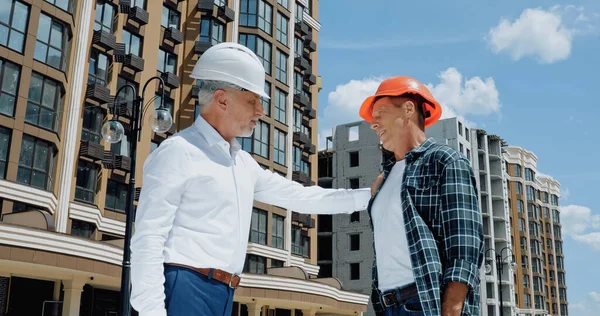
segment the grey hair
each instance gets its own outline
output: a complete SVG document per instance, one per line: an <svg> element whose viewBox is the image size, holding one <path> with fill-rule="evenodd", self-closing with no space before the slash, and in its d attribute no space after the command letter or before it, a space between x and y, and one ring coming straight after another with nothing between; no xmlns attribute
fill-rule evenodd
<svg viewBox="0 0 600 316"><path fill-rule="evenodd" d="M198 104L201 108L205 105L213 101L214 92L218 89L227 88L225 87L232 88L238 90L244 90L244 89L234 84L228 82L215 80L199 80L199 91L197 99Z"/></svg>

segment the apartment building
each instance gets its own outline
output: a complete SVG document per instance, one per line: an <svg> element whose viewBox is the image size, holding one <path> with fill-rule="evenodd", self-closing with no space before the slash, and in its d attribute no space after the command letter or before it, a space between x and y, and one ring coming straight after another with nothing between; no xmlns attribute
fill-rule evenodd
<svg viewBox="0 0 600 316"><path fill-rule="evenodd" d="M514 254L517 267L514 277L516 286L515 295L518 314L527 316L540 315L568 315L568 306L566 280L562 242L559 201L560 195L560 183L548 175L541 174L536 168L538 157L532 152L518 146L506 146L504 155L506 162L506 176L509 183L509 200L511 221L511 237L514 241Z"/></svg>
<svg viewBox="0 0 600 316"><path fill-rule="evenodd" d="M239 140L262 166L306 185L316 181L317 95L320 88L317 45L319 28L317 0L151 0L0 0L4 14L0 14L0 91L0 315L79 314L117 315L128 191L127 185L132 175L132 159L127 138L116 144L105 142L100 135L103 123L117 116L127 132L131 127L134 91L127 89L116 95L117 91L126 84L133 85L150 109L164 103L173 116L174 126L166 133L155 133L148 127L147 112L142 127L136 158L137 189L132 194L139 195L143 160L165 139L192 124L198 114L197 83L188 77L200 55L211 46L222 41L240 42L254 50L263 61L267 74L265 85L272 99L264 104L267 116L258 124L253 137ZM368 295L346 291L336 279L318 277L315 217L255 203L246 264L241 285L236 294L233 315L310 315L321 314L354 315L366 310ZM164 82L165 99L161 100L161 92L156 76Z"/></svg>

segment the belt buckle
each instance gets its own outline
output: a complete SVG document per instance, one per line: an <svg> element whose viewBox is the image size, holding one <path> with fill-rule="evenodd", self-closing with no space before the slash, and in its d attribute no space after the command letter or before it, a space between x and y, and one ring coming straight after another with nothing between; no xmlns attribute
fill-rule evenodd
<svg viewBox="0 0 600 316"><path fill-rule="evenodd" d="M394 306L398 303L397 302L393 302L389 304L387 302L386 297L388 297L393 298L395 295L395 291L381 295L383 305L387 308L388 307ZM391 302L391 299L390 300Z"/></svg>
<svg viewBox="0 0 600 316"><path fill-rule="evenodd" d="M240 280L240 279L239 275L233 273L230 279L229 284L228 284L230 288L235 289L239 286ZM234 279L237 279L237 282L234 282ZM237 283L238 284L233 285L233 283Z"/></svg>

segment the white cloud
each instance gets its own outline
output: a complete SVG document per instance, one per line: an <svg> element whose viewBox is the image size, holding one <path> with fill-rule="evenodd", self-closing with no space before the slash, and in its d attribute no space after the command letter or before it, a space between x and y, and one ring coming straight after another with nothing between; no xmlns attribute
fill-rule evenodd
<svg viewBox="0 0 600 316"><path fill-rule="evenodd" d="M512 21L506 18L501 19L499 23L489 31L485 38L494 53L508 53L514 61L529 57L543 64L549 64L568 59L572 51L573 41L574 36L593 34L598 33L598 21L597 14L587 14L583 7L576 7L571 5L564 7L557 5L547 10L540 8L529 8L524 10L519 17Z"/></svg>
<svg viewBox="0 0 600 316"><path fill-rule="evenodd" d="M463 118L468 115L487 115L500 112L501 106L499 95L494 79L490 77L486 78L477 77L466 78L453 66L437 74L440 82L426 84L434 96L442 105L443 110L442 118L459 117ZM370 77L359 80L351 80L347 83L336 86L335 90L328 94L328 106L324 109L323 116L320 120L322 138L331 135L331 128L336 125L363 120L358 115L360 106L367 97L375 93L380 83L386 77L380 76L378 77ZM465 120L467 125L474 127L476 123ZM324 143L320 142L319 148L324 150Z"/></svg>
<svg viewBox="0 0 600 316"><path fill-rule="evenodd" d="M593 214L590 208L578 205L561 206L561 215L560 213L562 228L562 233L566 235L570 235L574 236L585 232L589 229L600 229L600 215Z"/></svg>
<svg viewBox="0 0 600 316"><path fill-rule="evenodd" d="M582 243L586 244L596 251L600 253L600 232L595 232L591 233L578 235L573 235L573 239Z"/></svg>
<svg viewBox="0 0 600 316"><path fill-rule="evenodd" d="M593 291L588 293L590 297L592 300L593 301L597 303L600 303L600 293L594 292Z"/></svg>

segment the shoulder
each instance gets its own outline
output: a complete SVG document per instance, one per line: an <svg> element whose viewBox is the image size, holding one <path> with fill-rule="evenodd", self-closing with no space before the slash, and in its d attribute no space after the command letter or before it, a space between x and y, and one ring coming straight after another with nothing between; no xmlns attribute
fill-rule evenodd
<svg viewBox="0 0 600 316"><path fill-rule="evenodd" d="M430 161L435 161L440 164L444 166L451 164L455 162L466 158L464 155L453 148L449 146L444 144L434 143L427 149L423 156L426 160Z"/></svg>

